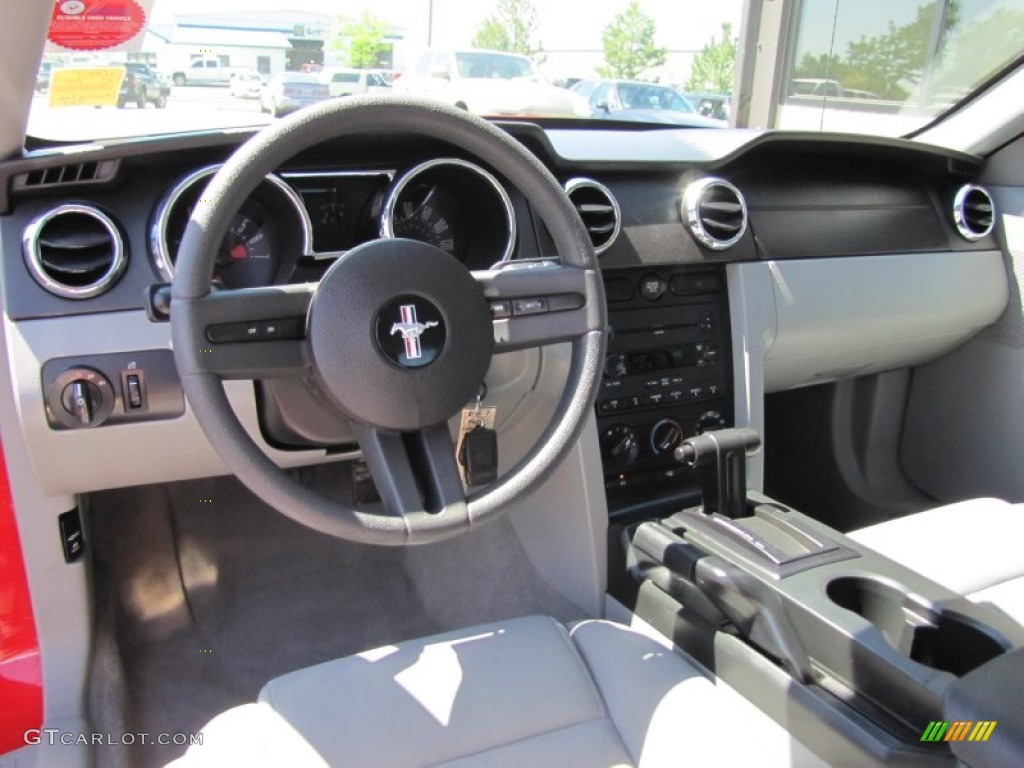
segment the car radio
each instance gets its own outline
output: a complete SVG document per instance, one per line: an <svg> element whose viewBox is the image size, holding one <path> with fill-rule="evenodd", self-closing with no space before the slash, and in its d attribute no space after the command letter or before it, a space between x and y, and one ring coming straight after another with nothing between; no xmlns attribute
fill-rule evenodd
<svg viewBox="0 0 1024 768"><path fill-rule="evenodd" d="M684 267L606 271L605 283L611 332L596 408L609 510L615 512L672 492L696 479L672 457L676 447L689 436L731 425L733 416L727 292L722 268Z"/></svg>

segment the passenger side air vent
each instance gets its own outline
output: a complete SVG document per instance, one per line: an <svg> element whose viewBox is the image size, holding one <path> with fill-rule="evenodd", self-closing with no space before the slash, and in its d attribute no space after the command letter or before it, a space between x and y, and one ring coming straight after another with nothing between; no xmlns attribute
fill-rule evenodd
<svg viewBox="0 0 1024 768"><path fill-rule="evenodd" d="M621 229L621 213L618 203L608 188L595 180L584 178L574 178L567 182L565 188L570 200L582 219L598 257L607 251L615 241Z"/></svg>
<svg viewBox="0 0 1024 768"><path fill-rule="evenodd" d="M24 191L37 188L105 181L113 177L117 168L117 161L96 161L57 166L39 169L16 175L13 179L13 190L18 191Z"/></svg>
<svg viewBox="0 0 1024 768"><path fill-rule="evenodd" d="M967 184L958 190L954 199L953 214L956 227L961 236L970 241L977 241L987 236L992 231L995 221L995 212L993 200L987 190L979 186Z"/></svg>
<svg viewBox="0 0 1024 768"><path fill-rule="evenodd" d="M721 178L707 177L694 182L686 188L681 205L681 213L683 220L693 236L700 244L713 250L725 250L736 244L747 230L747 210L744 198L735 186Z"/></svg>
<svg viewBox="0 0 1024 768"><path fill-rule="evenodd" d="M123 239L114 221L97 209L88 205L66 204L53 209L33 220L26 229L23 240L23 251L25 262L32 276L44 289L57 296L70 299L85 299L97 296L108 290L122 274L127 262Z"/></svg>

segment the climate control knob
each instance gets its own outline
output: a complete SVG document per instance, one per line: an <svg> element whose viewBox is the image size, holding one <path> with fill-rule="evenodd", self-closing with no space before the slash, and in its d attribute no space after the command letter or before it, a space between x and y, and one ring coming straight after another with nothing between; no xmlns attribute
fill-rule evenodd
<svg viewBox="0 0 1024 768"><path fill-rule="evenodd" d="M657 455L672 455L674 451L682 442L684 435L681 426L676 422L670 419L662 419L652 427L650 437L651 449Z"/></svg>
<svg viewBox="0 0 1024 768"><path fill-rule="evenodd" d="M726 420L718 411L707 411L698 418L695 427L697 434L702 434L706 432L722 428L726 426Z"/></svg>
<svg viewBox="0 0 1024 768"><path fill-rule="evenodd" d="M632 427L622 424L616 424L609 427L602 432L600 439L601 450L606 470L617 470L625 468L635 461L639 453L639 442L636 432Z"/></svg>
<svg viewBox="0 0 1024 768"><path fill-rule="evenodd" d="M606 357L604 369L605 377L609 379L618 379L627 375L628 371L625 354L611 354Z"/></svg>

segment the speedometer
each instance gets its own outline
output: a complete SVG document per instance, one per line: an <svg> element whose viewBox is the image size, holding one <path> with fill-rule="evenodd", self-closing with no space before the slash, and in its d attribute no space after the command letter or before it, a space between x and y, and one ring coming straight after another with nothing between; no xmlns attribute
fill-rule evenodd
<svg viewBox="0 0 1024 768"><path fill-rule="evenodd" d="M417 184L406 192L395 215L393 226L394 236L428 242L463 261L465 242L461 209L453 193L444 188L429 184Z"/></svg>
<svg viewBox="0 0 1024 768"><path fill-rule="evenodd" d="M426 242L452 255L471 269L484 269L511 258L516 243L516 225L513 206L506 190L493 174L470 162L455 158L440 158L424 162L405 172L392 186L385 199L381 215L381 236L386 237L401 237Z"/></svg>

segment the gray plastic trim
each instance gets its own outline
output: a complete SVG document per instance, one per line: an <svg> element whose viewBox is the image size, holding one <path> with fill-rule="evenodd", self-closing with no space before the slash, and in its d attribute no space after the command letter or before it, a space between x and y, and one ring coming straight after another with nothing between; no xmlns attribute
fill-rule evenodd
<svg viewBox="0 0 1024 768"><path fill-rule="evenodd" d="M92 205L74 203L59 205L36 218L26 227L23 237L23 253L26 266L37 283L47 291L62 298L81 300L92 298L106 292L121 276L127 265L127 257L124 240L115 222L107 215ZM109 267L99 279L87 286L71 286L54 279L48 274L42 260L40 237L45 226L61 215L78 214L90 216L100 222L110 236L112 253Z"/></svg>
<svg viewBox="0 0 1024 768"><path fill-rule="evenodd" d="M776 309L776 337L765 357L765 389L769 392L828 382L924 363L943 355L997 320L1007 303L1008 283L1002 256L998 251L969 251L766 262L773 279Z"/></svg>
<svg viewBox="0 0 1024 768"><path fill-rule="evenodd" d="M480 175L492 187L499 198L506 214L506 221L509 234L503 254L498 261L502 263L510 260L514 250L517 232L514 208L508 193L496 177L476 164L457 158L435 158L422 163L405 172L395 183L386 197L382 208L380 228L381 237L394 238L395 209L402 193L416 177L429 170L446 165L460 167Z"/></svg>

